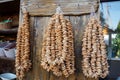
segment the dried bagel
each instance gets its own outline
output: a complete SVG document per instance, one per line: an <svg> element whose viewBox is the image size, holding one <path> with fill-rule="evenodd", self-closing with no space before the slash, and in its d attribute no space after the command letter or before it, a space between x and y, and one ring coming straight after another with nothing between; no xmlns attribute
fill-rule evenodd
<svg viewBox="0 0 120 80"><path fill-rule="evenodd" d="M102 31L102 27L99 22L98 20L93 17L93 18L90 19L86 27L83 38L82 51L83 58L82 63L82 67L84 75L88 77L95 78L101 77L104 78L108 75L109 71L108 72L108 67L109 67L107 62L106 47L104 41L104 37Z"/></svg>
<svg viewBox="0 0 120 80"><path fill-rule="evenodd" d="M74 73L74 54L73 41L73 37L72 26L69 20L66 20L62 14L56 14L54 15L53 15L48 24L48 26L45 32L43 39L42 51L42 55L41 66L48 71L52 71L56 76L60 76L65 75L63 76L67 77L71 74Z"/></svg>
<svg viewBox="0 0 120 80"><path fill-rule="evenodd" d="M17 47L16 60L15 65L16 69L16 73L17 77L19 80L23 80L24 76L25 78L25 73L30 69L31 65L31 60L29 59L30 57L30 31L29 24L28 13L24 13L23 18L23 22L22 26L19 27L17 38Z"/></svg>

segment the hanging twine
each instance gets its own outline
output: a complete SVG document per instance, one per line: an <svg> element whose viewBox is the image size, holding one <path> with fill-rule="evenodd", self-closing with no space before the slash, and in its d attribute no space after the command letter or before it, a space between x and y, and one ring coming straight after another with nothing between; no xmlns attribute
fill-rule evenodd
<svg viewBox="0 0 120 80"><path fill-rule="evenodd" d="M44 34L42 48L42 53L41 58L42 56L41 65L44 69L48 71L52 71L54 75L59 76L65 75L63 76L67 77L71 74L73 74L75 69L74 66L74 54L73 37L72 26L69 20L65 19L62 13L63 13L60 7L58 6L56 10L56 14L55 14L51 17L45 32Z"/></svg>
<svg viewBox="0 0 120 80"><path fill-rule="evenodd" d="M92 3L91 9L90 18L91 18L95 17L93 18L98 19L96 13L95 12L95 8L94 7L95 3Z"/></svg>
<svg viewBox="0 0 120 80"><path fill-rule="evenodd" d="M107 60L106 47L104 40L103 32L102 27L100 24L100 23L94 16L88 21L88 25L87 23L86 28L83 36L82 51L83 60L82 61L82 66L83 74L88 77L93 78L100 78L98 77L105 78L109 73L108 67L109 68Z"/></svg>
<svg viewBox="0 0 120 80"><path fill-rule="evenodd" d="M28 13L27 10L27 6L25 2L24 1L21 5L21 11L24 13L22 14L27 13Z"/></svg>
<svg viewBox="0 0 120 80"><path fill-rule="evenodd" d="M56 10L56 14L63 14L63 12L60 6L57 6Z"/></svg>

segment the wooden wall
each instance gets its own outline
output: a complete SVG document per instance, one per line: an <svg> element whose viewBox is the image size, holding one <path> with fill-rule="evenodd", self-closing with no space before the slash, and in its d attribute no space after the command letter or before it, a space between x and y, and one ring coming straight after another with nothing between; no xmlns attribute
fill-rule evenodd
<svg viewBox="0 0 120 80"><path fill-rule="evenodd" d="M83 13L79 14L76 13L77 15L74 14L74 12L71 13L75 15L71 15L71 14L68 15L66 11L66 15L65 17L71 21L73 27L74 35L74 40L75 56L75 69L76 67L75 73L71 75L67 78L63 77L65 76L60 77L56 77L56 76L51 73L53 72L48 72L45 70L40 66L41 56L42 41L43 39L44 31L46 28L51 15L54 13L52 11L51 13L46 15L44 11L43 13L45 14L41 14L42 12L40 14L40 10L37 12L38 9L35 10L34 9L33 12L35 11L35 15L34 13L33 15L31 11L29 11L30 15L30 19L31 35L31 56L32 64L32 68L27 74L26 72L26 76L25 80L99 80L97 79L93 79L87 78L82 74L81 65L82 56L81 55L81 48L83 32L86 24L88 22L89 16L88 12L84 14ZM47 0L48 1L59 1L57 0ZM60 1L68 1L69 3L69 0L62 0ZM90 1L88 0L82 0L82 1L86 2L84 1ZM77 0L70 0L71 1L79 1ZM42 1L40 0L35 0L36 2L38 1ZM22 21L22 17L21 15L21 20L19 21ZM98 0L94 0L92 1L96 1ZM24 1L22 0L21 3ZM26 1L28 0L23 0L25 1ZM43 1L47 1L45 0L43 0ZM29 10L29 6L28 9Z"/></svg>

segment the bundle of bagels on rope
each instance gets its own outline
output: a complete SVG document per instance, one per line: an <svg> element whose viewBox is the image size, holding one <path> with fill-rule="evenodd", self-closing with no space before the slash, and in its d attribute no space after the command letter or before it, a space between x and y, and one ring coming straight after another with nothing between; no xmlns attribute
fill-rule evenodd
<svg viewBox="0 0 120 80"><path fill-rule="evenodd" d="M54 75L59 76L65 75L63 76L67 77L71 74L73 74L75 69L74 66L74 50L73 35L72 26L69 20L65 19L62 13L58 12L56 13L51 17L47 27L44 34L43 39L42 49L42 53L41 58L42 56L41 65L44 69L48 71L52 71ZM56 9L60 9L59 7Z"/></svg>
<svg viewBox="0 0 120 80"><path fill-rule="evenodd" d="M87 25L86 26L85 31L84 33L82 43L83 41L82 46L82 57L83 55L82 66L83 74L88 77L93 78L99 78L97 77L105 78L109 73L108 67L109 68L107 60L106 49L106 45L104 41L104 39L102 27L100 24L99 20L94 16L91 16L89 20Z"/></svg>
<svg viewBox="0 0 120 80"><path fill-rule="evenodd" d="M17 37L17 49L16 47L17 50L16 55L16 59L15 63L16 71L17 78L20 80L24 80L23 79L25 76L25 74L31 67L30 52L30 33L29 20L28 13L26 12L24 13L23 14L23 22L21 26L19 26Z"/></svg>

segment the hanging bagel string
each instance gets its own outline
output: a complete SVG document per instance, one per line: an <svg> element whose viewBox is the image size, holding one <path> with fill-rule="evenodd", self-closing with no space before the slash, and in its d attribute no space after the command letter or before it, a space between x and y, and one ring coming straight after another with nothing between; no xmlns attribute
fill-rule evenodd
<svg viewBox="0 0 120 80"><path fill-rule="evenodd" d="M72 26L69 20L66 20L63 15L63 13L60 6L58 6L56 10L56 13L51 17L46 30L44 34L43 41L42 49L42 53L41 58L42 56L41 65L42 67L48 71L52 71L56 76L60 76L65 75L63 76L68 77L70 74L74 73L74 50L73 46L74 48L73 41L73 35Z"/></svg>
<svg viewBox="0 0 120 80"><path fill-rule="evenodd" d="M102 30L102 26L100 24L100 22L99 22L95 13L94 7L92 5L92 12L90 16L90 21L89 19L87 26L86 24L86 28L83 36L82 52L83 58L82 62L82 66L83 74L88 77L94 78L98 78L99 77L104 78L109 74L108 67L109 67L108 65L106 51L106 46L104 40L103 32Z"/></svg>
<svg viewBox="0 0 120 80"><path fill-rule="evenodd" d="M28 12L27 11L25 6L23 9L22 7L23 15L23 22L21 26L19 26L17 37L17 48L16 59L15 63L16 71L17 78L20 80L24 80L23 79L25 76L25 74L31 67L30 52L30 29Z"/></svg>

